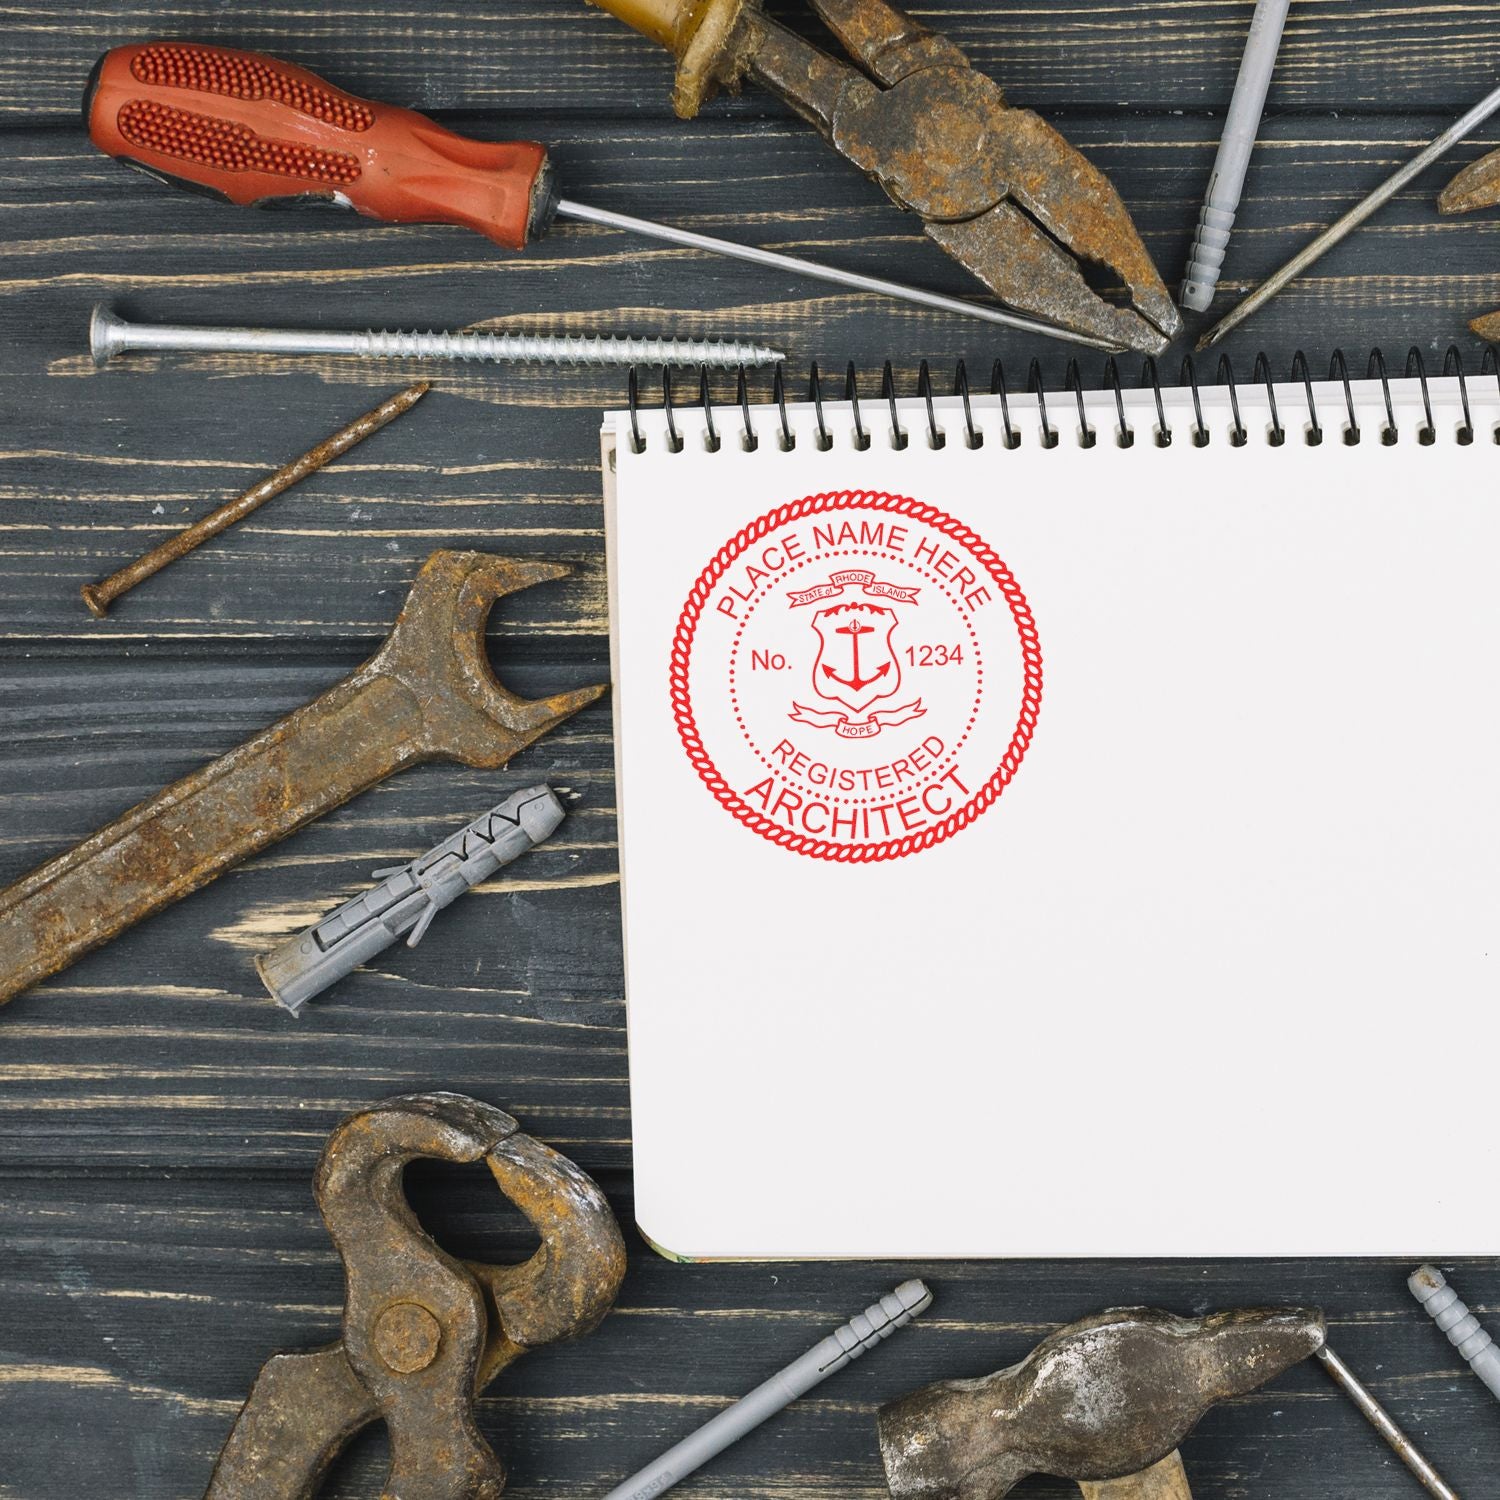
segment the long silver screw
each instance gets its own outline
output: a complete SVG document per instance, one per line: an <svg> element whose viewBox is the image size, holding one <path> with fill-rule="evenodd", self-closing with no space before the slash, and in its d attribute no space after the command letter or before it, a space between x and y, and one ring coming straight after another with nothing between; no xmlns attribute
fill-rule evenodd
<svg viewBox="0 0 1500 1500"><path fill-rule="evenodd" d="M1338 1355L1326 1346L1315 1353L1330 1375L1372 1424L1423 1487L1438 1500L1460 1500L1459 1496L1442 1478L1395 1421Z"/></svg>
<svg viewBox="0 0 1500 1500"><path fill-rule="evenodd" d="M1500 1348L1450 1286L1441 1272L1431 1264L1424 1264L1408 1278L1408 1288L1493 1395L1500 1399Z"/></svg>
<svg viewBox="0 0 1500 1500"><path fill-rule="evenodd" d="M425 359L603 366L647 365L732 367L773 365L785 360L784 352L765 346L737 341L599 336L542 336L441 331L311 331L238 327L197 327L127 322L102 304L95 307L90 320L90 347L95 364L101 366L119 354L138 351L169 352L212 352L283 355L350 355L365 359Z"/></svg>

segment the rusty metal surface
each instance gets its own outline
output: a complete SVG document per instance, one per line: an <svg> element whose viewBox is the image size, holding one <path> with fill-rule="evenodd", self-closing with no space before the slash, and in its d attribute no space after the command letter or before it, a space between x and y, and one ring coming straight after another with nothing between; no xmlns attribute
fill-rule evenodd
<svg viewBox="0 0 1500 1500"><path fill-rule="evenodd" d="M1440 212L1447 214L1458 214L1500 205L1500 151L1494 151L1480 158L1456 174L1439 195L1438 204Z"/></svg>
<svg viewBox="0 0 1500 1500"><path fill-rule="evenodd" d="M134 923L204 885L227 869L406 766L439 759L493 769L606 691L603 684L526 702L496 680L484 640L491 607L502 596L567 574L563 566L473 552L437 551L422 566L390 636L373 657L342 682L243 745L174 784L0 892L0 1002L62 968Z"/></svg>
<svg viewBox="0 0 1500 1500"><path fill-rule="evenodd" d="M999 85L973 69L960 49L884 0L811 0L812 7L860 66L857 70L765 16L755 0L711 0L704 10L683 7L683 21L670 44L680 61L674 102L680 113L691 117L714 86L736 87L746 75L777 94L811 123L837 151L872 177L895 203L921 216L928 234L1009 306L1123 348L1159 354L1181 328L1181 318L1118 194L1105 176L1037 115L1008 106ZM1105 266L1122 281L1134 309L1115 306L1090 289L1073 257Z"/></svg>
<svg viewBox="0 0 1500 1500"><path fill-rule="evenodd" d="M1175 1451L1155 1466L1135 1475L1113 1480L1078 1481L1083 1500L1193 1500L1181 1455Z"/></svg>
<svg viewBox="0 0 1500 1500"><path fill-rule="evenodd" d="M1051 1335L1020 1363L983 1379L939 1382L885 1406L879 1413L879 1439L890 1490L897 1500L993 1500L1034 1472L1084 1482L1139 1476L1169 1456L1215 1402L1255 1389L1321 1348L1325 1340L1324 1316L1314 1309L1232 1310L1189 1321L1155 1309L1122 1309L1087 1317Z"/></svg>
<svg viewBox="0 0 1500 1500"><path fill-rule="evenodd" d="M1500 206L1500 151L1494 151L1480 158L1456 174L1438 196L1439 211L1446 215L1455 215ZM1474 319L1468 325L1478 337L1492 343L1500 341L1500 310Z"/></svg>
<svg viewBox="0 0 1500 1500"><path fill-rule="evenodd" d="M83 585L80 592L86 606L96 618L105 618L110 605L126 592L232 526L269 501L337 459L412 408L430 390L430 382L419 382L386 400L195 523L184 528L100 582Z"/></svg>
<svg viewBox="0 0 1500 1500"><path fill-rule="evenodd" d="M391 1500L493 1500L505 1488L504 1468L475 1425L472 1405L478 1392L528 1349L590 1332L612 1307L626 1264L625 1248L617 1223L597 1186L571 1162L522 1132L513 1117L465 1096L441 1093L398 1097L347 1118L332 1132L315 1175L314 1196L346 1270L346 1300L341 1341L308 1353L274 1355L263 1367L216 1464L205 1500L310 1500L328 1466L355 1432L381 1418L390 1432L391 1465L384 1493ZM530 1260L510 1267L458 1262L422 1231L403 1196L402 1170L419 1156L457 1163L485 1161L504 1195L519 1208L542 1238Z"/></svg>

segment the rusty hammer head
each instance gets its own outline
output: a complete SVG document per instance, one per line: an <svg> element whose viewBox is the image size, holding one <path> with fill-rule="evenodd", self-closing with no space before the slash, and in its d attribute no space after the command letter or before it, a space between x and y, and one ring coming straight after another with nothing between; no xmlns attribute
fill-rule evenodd
<svg viewBox="0 0 1500 1500"><path fill-rule="evenodd" d="M939 1382L885 1406L879 1414L879 1438L890 1490L896 1500L997 1500L1030 1473L1078 1480L1086 1495L1103 1495L1093 1482L1140 1479L1134 1490L1124 1483L1107 1489L1111 1500L1171 1494L1186 1497L1185 1485L1163 1488L1145 1475L1168 1459L1210 1406L1223 1399L1250 1391L1317 1351L1326 1339L1323 1315L1315 1310L1234 1310L1191 1321L1152 1309L1122 1309L1083 1319L1049 1336L1021 1363L982 1379Z"/></svg>

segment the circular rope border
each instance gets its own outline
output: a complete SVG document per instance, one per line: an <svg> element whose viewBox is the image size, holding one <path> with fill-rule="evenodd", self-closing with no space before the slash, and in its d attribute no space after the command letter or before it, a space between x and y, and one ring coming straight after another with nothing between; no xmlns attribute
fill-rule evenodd
<svg viewBox="0 0 1500 1500"><path fill-rule="evenodd" d="M867 862L904 857L933 846L965 828L993 804L1013 778L1033 737L1039 714L1043 687L1042 658L1036 626L1026 597L1005 563L979 535L931 505L883 492L848 490L810 495L761 516L725 543L698 577L684 605L674 636L670 659L670 693L679 736L690 761L718 802L736 819L770 841L793 852L835 862ZM1023 660L1024 684L1016 728L993 776L960 809L919 833L877 844L840 844L794 832L749 808L725 781L704 746L696 722L688 680L692 644L711 590L736 559L760 538L795 521L854 506L898 514L923 523L960 543L984 566L1006 600L1017 629Z"/></svg>

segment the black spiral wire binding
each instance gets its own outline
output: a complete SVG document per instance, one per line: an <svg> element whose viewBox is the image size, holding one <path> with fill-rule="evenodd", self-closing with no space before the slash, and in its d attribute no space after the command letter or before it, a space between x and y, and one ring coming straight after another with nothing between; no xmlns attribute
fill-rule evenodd
<svg viewBox="0 0 1500 1500"><path fill-rule="evenodd" d="M1460 352L1456 346L1450 346L1445 355L1442 376L1449 378L1456 376L1460 395L1463 420L1455 439L1460 445L1467 446L1472 444L1475 436L1470 407L1466 379Z"/></svg>
<svg viewBox="0 0 1500 1500"><path fill-rule="evenodd" d="M1421 351L1414 346L1408 352L1404 376L1408 379L1415 378L1419 381L1424 409L1424 423L1418 432L1418 443L1424 446L1430 446L1436 443L1436 431L1433 419L1430 392L1425 364Z"/></svg>
<svg viewBox="0 0 1500 1500"><path fill-rule="evenodd" d="M1492 347L1486 349L1481 365L1481 377L1487 374L1492 374L1496 377L1497 389L1500 389L1500 358ZM1497 425L1493 431L1494 440L1500 444L1500 425Z"/></svg>
<svg viewBox="0 0 1500 1500"><path fill-rule="evenodd" d="M773 400L778 409L781 431L779 445L783 452L792 451L795 447L795 436L791 430L786 407L786 397L784 379L784 366L778 363L773 374Z"/></svg>
<svg viewBox="0 0 1500 1500"><path fill-rule="evenodd" d="M699 394L700 404L704 412L705 426L705 448L711 452L718 452L722 448L715 425L711 400L707 365L700 369Z"/></svg>
<svg viewBox="0 0 1500 1500"><path fill-rule="evenodd" d="M1057 447L1059 440L1056 431L1051 427L1047 412L1045 387L1039 360L1034 357L1030 362L1027 385L1028 392L1037 398L1041 429L1041 441L1044 449L1053 449Z"/></svg>
<svg viewBox="0 0 1500 1500"><path fill-rule="evenodd" d="M663 402L668 434L668 451L674 453L683 451L684 444L676 425L672 394L671 373L669 368L664 367L662 372Z"/></svg>
<svg viewBox="0 0 1500 1500"><path fill-rule="evenodd" d="M809 382L809 398L814 406L817 424L817 433L814 445L821 451L829 451L832 447L833 439L826 426L824 419L821 377L817 363L813 362L810 367Z"/></svg>
<svg viewBox="0 0 1500 1500"><path fill-rule="evenodd" d="M1079 439L1081 447L1090 448L1096 446L1097 434L1088 421L1085 403L1085 395L1081 373L1077 359L1069 359L1065 375L1065 387L1076 395L1079 424Z"/></svg>
<svg viewBox="0 0 1500 1500"><path fill-rule="evenodd" d="M639 454L645 451L646 443L640 429L638 417L638 377L636 369L631 367L628 377L628 404L631 432L629 443L630 449L633 453Z"/></svg>
<svg viewBox="0 0 1500 1500"><path fill-rule="evenodd" d="M1238 394L1238 389L1230 359L1227 353L1220 356L1217 368L1217 379L1220 385L1226 385L1229 391L1232 421L1230 441L1232 447L1244 447L1248 442L1248 433L1241 416Z"/></svg>
<svg viewBox="0 0 1500 1500"><path fill-rule="evenodd" d="M1302 439L1308 447L1322 444L1325 431L1307 358L1299 349L1291 361L1290 384L1301 385L1307 420ZM1454 437L1460 445L1472 445L1476 435L1462 351L1454 344L1445 353L1441 376L1457 381L1463 420ZM1432 447L1437 440L1428 369L1421 349L1412 346L1405 361L1404 378L1418 381L1423 403L1423 421L1417 435L1419 444ZM1327 381L1342 387L1346 411L1342 440L1351 447L1363 441L1348 362L1342 350L1333 351ZM1386 446L1399 441L1389 365L1377 347L1368 355L1367 378L1380 384L1384 411L1379 440ZM1256 356L1251 382L1264 390L1270 425L1266 438L1270 446L1284 446L1289 430L1279 407L1269 361L1264 353ZM1116 414L1115 441L1119 447L1132 447L1137 438L1126 411L1125 383L1115 356L1105 362L1101 390L1113 393ZM1227 354L1217 361L1216 383L1228 392L1231 446L1244 447L1251 436L1242 414L1239 383ZM1078 445L1091 449L1099 436L1089 417L1079 360L1068 360L1061 392L1075 398ZM1200 377L1191 355L1184 358L1178 387L1190 393L1192 408L1191 442L1199 448L1211 444L1212 432L1204 418ZM1026 391L1036 398L1041 447L1056 448L1061 438L1048 410L1048 396L1039 359L1029 361ZM915 394L923 404L929 447L945 448L948 435L939 422L930 363L920 361ZM1003 447L1014 450L1024 438L1010 411L1008 383L1001 360L992 363L988 392L999 399ZM1145 358L1138 388L1153 390L1156 411L1155 444L1169 447L1176 437L1166 415L1163 388L1155 358ZM879 399L888 409L891 447L906 449L910 435L901 423L893 364L887 359L882 368ZM956 362L952 396L961 400L965 447L982 448L985 436L974 421L970 383L965 361ZM863 452L872 445L861 408L857 368L851 360L846 367L843 398L853 418L852 446ZM824 410L826 396L821 369L814 363L809 372L809 399L816 417L815 447L828 452L835 444ZM773 372L772 401L778 413L778 448L792 452L797 440L788 414L784 367ZM760 446L752 418L747 370L739 367L733 404L740 409L742 449L753 452ZM695 405L703 410L707 451L719 452L723 443L714 416L708 367L700 367ZM631 368L627 379L628 447L638 455L648 446L640 421L639 375ZM667 450L676 454L685 448L670 371L662 371ZM1478 374L1494 377L1500 395L1500 353L1486 347ZM1490 435L1500 445L1499 421Z"/></svg>
<svg viewBox="0 0 1500 1500"><path fill-rule="evenodd" d="M1300 378L1304 389L1310 424L1304 437L1309 446L1320 446L1323 440L1323 430L1320 422L1312 386L1309 365L1303 352L1299 349L1294 353L1291 378L1294 383Z"/></svg>
<svg viewBox="0 0 1500 1500"><path fill-rule="evenodd" d="M883 368L881 391L881 399L889 403L891 427L891 446L897 450L904 450L908 445L908 435L905 429L901 427L899 419L892 362L886 359Z"/></svg>
<svg viewBox="0 0 1500 1500"><path fill-rule="evenodd" d="M738 370L736 400L741 409L743 422L742 447L744 451L753 452L758 450L759 441L751 420L748 395L748 385L745 367L741 365Z"/></svg>
<svg viewBox="0 0 1500 1500"><path fill-rule="evenodd" d="M1007 449L1014 449L1020 445L1021 437L1019 430L1013 427L1010 416L1007 391L1002 360L996 359L993 363L991 372L990 393L999 397L1002 417L1003 443Z"/></svg>
<svg viewBox="0 0 1500 1500"><path fill-rule="evenodd" d="M961 397L966 431L966 446L972 450L983 446L985 436L974 426L966 366L964 360L959 360L955 369L954 390L953 394L957 397Z"/></svg>
<svg viewBox="0 0 1500 1500"><path fill-rule="evenodd" d="M855 448L860 451L867 451L871 444L871 440L862 423L857 386L857 373L855 364L851 359L846 366L846 400L851 406L855 429Z"/></svg>
<svg viewBox="0 0 1500 1500"><path fill-rule="evenodd" d="M1149 386L1153 389L1157 416L1154 438L1157 447L1171 446L1173 434L1165 414L1163 393L1155 357L1145 356L1140 383L1141 388Z"/></svg>
<svg viewBox="0 0 1500 1500"><path fill-rule="evenodd" d="M918 398L925 401L930 448L938 451L946 446L946 433L937 423L929 365L927 359L920 360L917 385Z"/></svg>
<svg viewBox="0 0 1500 1500"><path fill-rule="evenodd" d="M1286 434L1280 419L1268 357L1262 352L1257 355L1252 374L1253 381L1264 383L1272 426L1268 438L1269 444L1274 447L1284 446Z"/></svg>
<svg viewBox="0 0 1500 1500"><path fill-rule="evenodd" d="M1329 382L1342 381L1349 421L1343 430L1343 441L1348 446L1355 446L1361 442L1362 434L1358 421L1353 397L1351 380L1346 359L1341 349L1336 349L1330 359Z"/></svg>
<svg viewBox="0 0 1500 1500"><path fill-rule="evenodd" d="M1194 415L1193 445L1199 447L1207 446L1210 440L1210 435L1203 419L1201 397L1195 364L1191 355L1186 355L1182 363L1180 383L1191 391Z"/></svg>
<svg viewBox="0 0 1500 1500"><path fill-rule="evenodd" d="M1394 446L1400 438L1396 423L1387 367L1382 351L1377 346L1371 350L1367 366L1367 380L1379 379L1382 389L1386 415L1386 420L1381 429L1381 441L1384 446Z"/></svg>
<svg viewBox="0 0 1500 1500"><path fill-rule="evenodd" d="M1116 439L1118 447L1127 448L1134 446L1135 435L1126 418L1121 380L1116 359L1112 355L1106 362L1104 379L1106 388L1113 391L1117 414Z"/></svg>

